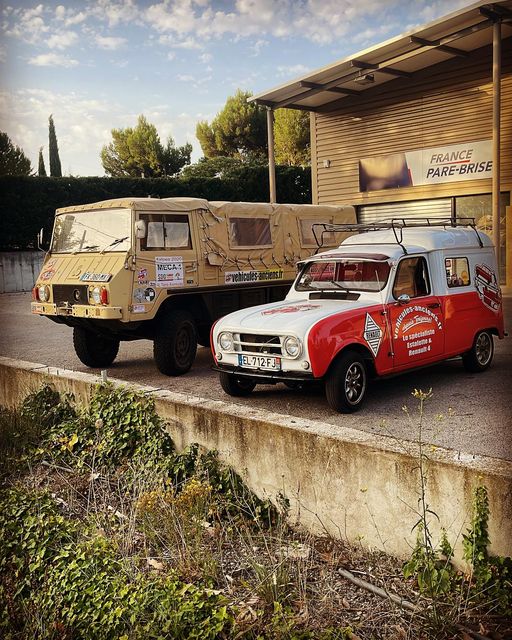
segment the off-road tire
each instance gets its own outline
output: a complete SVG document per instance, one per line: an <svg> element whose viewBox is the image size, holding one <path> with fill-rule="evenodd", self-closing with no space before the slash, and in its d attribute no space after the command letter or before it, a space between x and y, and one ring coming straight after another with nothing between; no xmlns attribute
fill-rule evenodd
<svg viewBox="0 0 512 640"><path fill-rule="evenodd" d="M257 384L250 378L243 376L238 376L235 374L224 372L220 372L219 377L220 385L225 393L233 397L242 397L249 396Z"/></svg>
<svg viewBox="0 0 512 640"><path fill-rule="evenodd" d="M158 369L163 375L174 376L181 375L189 371L193 364L196 355L197 347L196 327L191 314L186 311L174 310L166 313L161 320L153 342L154 359Z"/></svg>
<svg viewBox="0 0 512 640"><path fill-rule="evenodd" d="M109 337L80 327L73 327L73 343L76 354L82 363L87 366L93 368L105 368L111 365L114 361L118 353L120 343L118 339Z"/></svg>
<svg viewBox="0 0 512 640"><path fill-rule="evenodd" d="M470 372L477 373L485 371L490 365L492 361L494 352L493 336L489 331L485 330L479 332L476 336L471 349L462 355L463 364L465 369Z"/></svg>
<svg viewBox="0 0 512 640"><path fill-rule="evenodd" d="M366 393L368 382L368 372L363 358L356 351L349 351L345 353L334 363L325 383L326 397L330 408L341 413L351 413L359 409L364 399Z"/></svg>

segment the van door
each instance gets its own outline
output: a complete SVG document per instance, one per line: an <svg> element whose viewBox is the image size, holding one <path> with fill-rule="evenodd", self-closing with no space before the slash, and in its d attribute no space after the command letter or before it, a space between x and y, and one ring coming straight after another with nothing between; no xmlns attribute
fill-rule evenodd
<svg viewBox="0 0 512 640"><path fill-rule="evenodd" d="M432 294L431 283L426 256L404 256L398 264L392 290L392 300L387 306L391 327L393 351L393 367L398 368L406 368L420 364L424 361L440 359L444 352L444 342L445 336L443 315L440 299Z"/></svg>

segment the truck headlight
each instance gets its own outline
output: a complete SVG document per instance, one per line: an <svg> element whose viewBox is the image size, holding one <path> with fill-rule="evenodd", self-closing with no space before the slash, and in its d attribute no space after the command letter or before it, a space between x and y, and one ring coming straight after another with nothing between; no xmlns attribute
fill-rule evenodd
<svg viewBox="0 0 512 640"><path fill-rule="evenodd" d="M102 287L98 286L95 286L89 290L89 296L93 303L98 305L101 304L101 291Z"/></svg>
<svg viewBox="0 0 512 640"><path fill-rule="evenodd" d="M234 342L233 338L233 334L230 332L221 332L218 337L218 343L222 350L227 351L232 351Z"/></svg>
<svg viewBox="0 0 512 640"><path fill-rule="evenodd" d="M41 285L37 288L37 292L39 300L43 302L47 302L49 300L50 296L50 289L48 285Z"/></svg>
<svg viewBox="0 0 512 640"><path fill-rule="evenodd" d="M301 342L297 337L293 336L287 336L283 342L283 348L284 352L288 357L292 358L296 358L300 355L302 350L302 346Z"/></svg>

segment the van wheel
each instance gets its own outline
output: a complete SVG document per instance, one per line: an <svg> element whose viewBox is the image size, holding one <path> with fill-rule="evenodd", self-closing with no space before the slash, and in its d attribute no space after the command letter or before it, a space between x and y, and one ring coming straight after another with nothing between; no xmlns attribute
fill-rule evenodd
<svg viewBox="0 0 512 640"><path fill-rule="evenodd" d="M158 369L163 375L176 376L181 375L190 370L195 358L197 346L195 323L190 313L180 310L167 312L161 322L154 339L153 346L154 359Z"/></svg>
<svg viewBox="0 0 512 640"><path fill-rule="evenodd" d="M243 376L236 376L238 375L224 372L220 372L219 376L219 380L222 388L225 393L233 397L244 397L250 395L257 384L250 378Z"/></svg>
<svg viewBox="0 0 512 640"><path fill-rule="evenodd" d="M326 380L326 397L330 408L341 413L351 413L357 410L361 405L365 395L367 387L367 372L365 363L359 354L354 351L349 351L339 358L335 363Z"/></svg>
<svg viewBox="0 0 512 640"><path fill-rule="evenodd" d="M466 370L470 372L481 372L487 369L490 365L492 361L494 352L493 335L488 331L481 331L476 336L472 348L462 355L463 364Z"/></svg>
<svg viewBox="0 0 512 640"><path fill-rule="evenodd" d="M110 366L114 361L118 353L120 343L118 339L105 336L80 327L73 327L73 343L76 354L82 363L91 368L104 368Z"/></svg>

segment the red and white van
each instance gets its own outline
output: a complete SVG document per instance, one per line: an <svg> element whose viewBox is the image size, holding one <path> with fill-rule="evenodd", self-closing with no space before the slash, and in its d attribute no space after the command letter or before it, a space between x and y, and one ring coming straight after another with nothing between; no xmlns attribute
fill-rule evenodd
<svg viewBox="0 0 512 640"><path fill-rule="evenodd" d="M219 320L212 329L211 341L215 362L214 368L220 372L220 382L225 392L233 396L248 395L256 385L280 382L293 386L310 381L324 381L328 403L332 409L346 413L356 411L363 401L370 378L390 375L433 364L460 355L466 369L475 372L487 370L493 358L493 336L505 336L501 296L493 247L489 237L475 228L473 224L454 226L448 221L395 221L370 225L321 225L326 233L356 231L336 249L320 253L302 262L297 276L285 300L234 312Z"/></svg>

